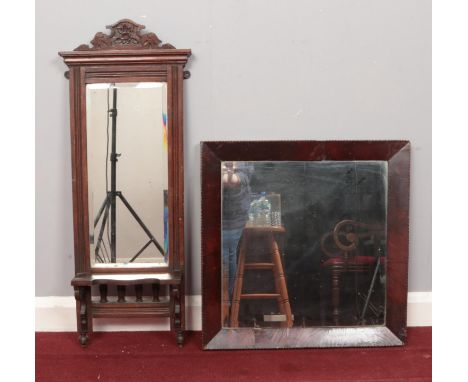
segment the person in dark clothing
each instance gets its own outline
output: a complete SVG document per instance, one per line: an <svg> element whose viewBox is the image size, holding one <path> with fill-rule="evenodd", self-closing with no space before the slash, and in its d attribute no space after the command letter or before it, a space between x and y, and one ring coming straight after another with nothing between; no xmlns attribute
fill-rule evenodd
<svg viewBox="0 0 468 382"><path fill-rule="evenodd" d="M244 227L248 219L248 214L250 203L250 181L253 171L253 167L252 163L246 162L224 162L222 172L222 188L223 192L222 209L222 246L223 272L227 273L229 281L229 299L231 299L234 285L237 267L237 249L242 233Z"/></svg>

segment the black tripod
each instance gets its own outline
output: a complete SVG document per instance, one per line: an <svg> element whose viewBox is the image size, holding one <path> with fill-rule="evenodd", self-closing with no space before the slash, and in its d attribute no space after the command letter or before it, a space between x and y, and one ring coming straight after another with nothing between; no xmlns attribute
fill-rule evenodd
<svg viewBox="0 0 468 382"><path fill-rule="evenodd" d="M107 195L94 220L94 229L97 226L102 216L102 219L97 242L95 248L95 257L98 262L105 263L103 256L100 256L101 246L104 242L103 237L104 232L110 212L110 241L111 263L116 263L117 258L116 253L116 199L119 198L150 239L132 258L129 262L133 262L152 242L161 254L165 256L164 250L123 195L121 191L116 190L116 175L118 157L122 154L116 154L116 141L117 101L117 88L113 87L113 106L108 112L112 118L112 138L110 158L111 166L111 190L107 191ZM107 187L107 179L106 181L106 189Z"/></svg>

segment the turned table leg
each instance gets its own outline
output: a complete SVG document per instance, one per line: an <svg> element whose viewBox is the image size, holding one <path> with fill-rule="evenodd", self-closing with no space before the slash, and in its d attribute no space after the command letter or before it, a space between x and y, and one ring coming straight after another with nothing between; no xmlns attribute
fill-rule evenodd
<svg viewBox="0 0 468 382"><path fill-rule="evenodd" d="M91 327L92 323L90 323L91 318L90 303L91 296L90 293L90 287L75 287L76 312L77 316L77 330L79 334L78 340L82 346L86 346L89 340L88 333L92 330Z"/></svg>
<svg viewBox="0 0 468 382"><path fill-rule="evenodd" d="M183 305L181 302L183 296L181 296L180 287L176 285L170 286L171 306L171 324L172 328L175 332L176 336L176 340L179 347L182 347L184 342L184 320L183 316L184 312Z"/></svg>

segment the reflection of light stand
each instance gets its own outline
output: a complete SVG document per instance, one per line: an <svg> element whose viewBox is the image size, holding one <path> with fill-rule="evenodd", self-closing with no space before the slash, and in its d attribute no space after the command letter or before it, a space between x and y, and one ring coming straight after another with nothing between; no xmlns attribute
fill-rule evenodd
<svg viewBox="0 0 468 382"><path fill-rule="evenodd" d="M94 221L94 227L95 229L102 215L103 216L95 249L95 258L100 262L104 262L103 257L100 256L101 243L103 243L103 236L110 210L110 241L111 263L117 263L116 248L116 199L118 196L123 203L150 239L132 258L129 262L133 262L152 242L163 256L165 256L164 250L137 214L123 195L121 191L116 191L116 167L118 158L121 154L116 154L116 138L117 100L117 88L113 87L113 104L112 109L108 110L112 119L112 140L110 157L111 167L111 190L107 192L106 198L100 208ZM107 187L107 179L106 181L106 189Z"/></svg>
<svg viewBox="0 0 468 382"><path fill-rule="evenodd" d="M375 268L373 274L372 280L367 293L365 296L365 302L358 322L361 324L364 324L365 315L368 307L371 308L372 312L377 315L378 315L378 313L377 308L373 306L373 305L370 301L371 296L374 291L375 281L376 283L377 274L380 270L381 268L381 264L382 250L380 246L377 251L377 258Z"/></svg>

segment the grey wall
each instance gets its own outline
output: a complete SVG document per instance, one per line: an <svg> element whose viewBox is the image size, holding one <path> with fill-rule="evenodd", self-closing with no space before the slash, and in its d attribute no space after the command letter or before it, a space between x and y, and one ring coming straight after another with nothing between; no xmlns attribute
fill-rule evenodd
<svg viewBox="0 0 468 382"><path fill-rule="evenodd" d="M186 82L186 131L185 135L187 256L189 294L201 294L200 259L200 179L199 142L203 140L322 139L410 139L412 144L411 220L409 290L428 291L432 289L431 274L431 2L427 0L358 0L274 1L270 0L222 1L207 0L201 1L43 0L36 3L36 195L36 295L71 295L70 279L73 275L73 251L68 86L62 74L66 68L57 55L58 50L71 50L80 44L89 42L96 32L121 18L130 18L145 25L162 39L180 48L192 48L193 55L189 68L193 77Z"/></svg>

